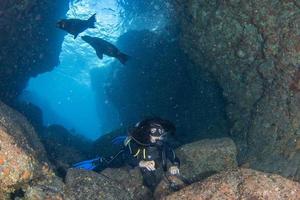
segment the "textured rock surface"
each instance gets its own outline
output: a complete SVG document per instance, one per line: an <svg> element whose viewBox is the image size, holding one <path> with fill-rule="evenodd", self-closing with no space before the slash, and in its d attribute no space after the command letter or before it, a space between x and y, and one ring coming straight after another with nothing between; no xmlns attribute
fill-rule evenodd
<svg viewBox="0 0 300 200"><path fill-rule="evenodd" d="M180 38L182 47L189 56L204 69L212 73L223 89L223 94L228 102L226 111L232 125L231 134L236 140L239 150L239 161L260 169L279 173L285 176L299 180L300 166L299 156L300 98L299 88L300 42L300 7L298 1L289 0L281 1L273 0L251 1L240 0L236 1L206 0L189 0L185 1L173 1L176 12L176 20L181 29ZM198 69L192 67L188 70L195 73Z"/></svg>
<svg viewBox="0 0 300 200"><path fill-rule="evenodd" d="M66 181L66 193L68 197L72 200L83 199L89 200L96 199L119 200L124 200L131 199L130 194L123 185L106 176L97 173L92 171L79 170L75 169L70 169L67 174Z"/></svg>
<svg viewBox="0 0 300 200"><path fill-rule="evenodd" d="M42 176L43 175L52 172L48 171L46 153L33 128L24 117L1 102L0 103L0 200L2 195L7 194L21 187L26 183Z"/></svg>
<svg viewBox="0 0 300 200"><path fill-rule="evenodd" d="M139 199L148 200L152 199L152 195L149 189L144 186L143 184L143 180L142 175L139 168L129 169L125 168L121 168L115 169L108 168L104 170L101 173L124 186L129 193L131 199Z"/></svg>
<svg viewBox="0 0 300 200"><path fill-rule="evenodd" d="M55 0L51 1L45 0L24 0L20 1L14 0L1 0L0 5L0 27L1 31L0 36L0 99L8 103L18 95L25 86L29 78L43 72L49 71L58 64L61 45L63 38L63 33L55 28L55 22L60 18L64 16L68 8L68 0Z"/></svg>
<svg viewBox="0 0 300 200"><path fill-rule="evenodd" d="M248 169L240 169L240 170L224 172L213 176L201 182L195 183L163 199L170 200L182 200L186 199L193 200L200 200L209 199L214 200L221 199L225 200L252 199L264 199L281 200L283 199L296 200L300 198L300 184L279 176Z"/></svg>
<svg viewBox="0 0 300 200"><path fill-rule="evenodd" d="M182 181L181 177L175 176L169 176L167 177L169 178L165 177L163 179L158 185L155 189L154 193L153 194L154 199L160 199L169 195L180 189L181 189L188 185Z"/></svg>
<svg viewBox="0 0 300 200"><path fill-rule="evenodd" d="M64 183L58 177L54 176L51 176L30 185L23 189L24 193L24 200L60 200L67 199L69 198L65 196L64 192L65 186L64 188Z"/></svg>
<svg viewBox="0 0 300 200"><path fill-rule="evenodd" d="M203 140L184 145L176 149L176 155L180 158L181 162L180 172L182 176L190 182L196 181L205 178L210 175L217 172L229 169L233 169L237 167L237 163L236 159L237 153L236 147L234 143L231 139L227 138L221 138L219 139Z"/></svg>

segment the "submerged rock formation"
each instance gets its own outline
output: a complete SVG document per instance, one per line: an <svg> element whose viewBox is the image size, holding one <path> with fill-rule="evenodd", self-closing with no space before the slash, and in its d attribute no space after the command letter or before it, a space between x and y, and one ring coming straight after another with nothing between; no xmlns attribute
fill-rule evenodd
<svg viewBox="0 0 300 200"><path fill-rule="evenodd" d="M114 181L115 181L124 186L125 190L129 192L131 200L132 199L139 199L148 200L152 199L152 195L150 191L147 187L143 185L143 182L142 175L139 168L128 168L124 167L124 168L113 169L109 168L106 169L101 172L101 175L103 175Z"/></svg>
<svg viewBox="0 0 300 200"><path fill-rule="evenodd" d="M0 5L0 47L0 99L8 104L17 97L24 88L29 78L43 72L49 71L59 63L59 55L64 34L55 28L55 22L60 18L64 16L68 7L68 0L55 0L51 1L45 0L25 0L21 1L11 0L1 0Z"/></svg>
<svg viewBox="0 0 300 200"><path fill-rule="evenodd" d="M66 179L66 193L71 200L80 199L96 199L119 200L128 200L132 199L129 192L125 188L123 185L105 176L99 174L95 172L82 170L72 169L68 171Z"/></svg>
<svg viewBox="0 0 300 200"><path fill-rule="evenodd" d="M33 128L24 117L1 102L0 103L0 199L4 199L11 193L20 188L34 182L43 177L51 176L52 172L49 169L47 157L44 148L36 134Z"/></svg>
<svg viewBox="0 0 300 200"><path fill-rule="evenodd" d="M58 177L53 175L54 176L47 177L33 183L32 183L26 187L22 190L24 194L18 198L14 198L16 199L33 200L62 200L66 199L67 200L68 198L65 194L65 185L63 181L59 178ZM25 197L23 198L20 197Z"/></svg>
<svg viewBox="0 0 300 200"><path fill-rule="evenodd" d="M231 139L227 138L219 138L221 139L202 140L184 145L176 149L176 155L180 158L181 162L180 172L183 177L190 182L200 180L215 173L226 170L231 169L237 168L237 163L236 159L237 153L236 147L234 143Z"/></svg>
<svg viewBox="0 0 300 200"><path fill-rule="evenodd" d="M179 37L181 41L181 47L198 66L187 66L189 71L195 76L199 76L195 67L199 67L212 73L223 90L223 94L227 101L226 112L231 123L231 135L238 144L239 154L239 162L248 164L249 166L267 171L279 173L290 178L300 180L300 154L299 148L300 140L300 103L299 82L300 52L300 35L299 31L300 17L300 4L296 1L278 1L274 0L252 1L190 0L186 1L173 1L175 11L176 21L180 28Z"/></svg>
<svg viewBox="0 0 300 200"><path fill-rule="evenodd" d="M218 200L220 199L225 200L252 199L264 199L281 200L283 199L296 200L300 198L300 185L298 182L294 182L278 175L274 175L266 173L264 173L249 169L245 169L241 169L232 171L228 171L212 176L201 182L195 183L181 190L170 195L162 199L169 200L205 200L203 199Z"/></svg>
<svg viewBox="0 0 300 200"><path fill-rule="evenodd" d="M184 182L177 182L182 187L192 182L201 180L174 193L168 182L161 182L153 194L144 186L141 174L138 168L132 169L125 168L113 169L106 169L99 173L83 170L69 169L64 182L53 173L49 166L46 153L33 128L23 116L0 102L0 199L28 199L32 200L47 199L142 199L164 198L167 194L166 199L186 198L216 197L225 198L229 196L234 199L241 197L268 197L274 199L279 199L285 197L298 198L300 187L299 183L293 182L276 175L272 175L254 171L249 169L231 170L236 167L235 159L236 149L232 141L228 139L205 140L185 145L176 150L181 160L181 172ZM49 140L46 144L51 147L50 152L56 153L58 162L69 161L71 154L76 160L78 157L73 148L73 139L62 127L53 126L46 129L48 133L45 138ZM230 170L215 175L211 174L223 170ZM53 155L47 156L54 160Z"/></svg>

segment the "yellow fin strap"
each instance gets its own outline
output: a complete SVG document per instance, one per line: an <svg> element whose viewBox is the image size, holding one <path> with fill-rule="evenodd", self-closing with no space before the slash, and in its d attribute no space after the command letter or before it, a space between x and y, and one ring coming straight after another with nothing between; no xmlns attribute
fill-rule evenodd
<svg viewBox="0 0 300 200"><path fill-rule="evenodd" d="M146 149L143 149L143 154L145 160L146 158Z"/></svg>
<svg viewBox="0 0 300 200"><path fill-rule="evenodd" d="M135 157L137 157L140 152L140 150L139 148L137 152L134 156Z"/></svg>

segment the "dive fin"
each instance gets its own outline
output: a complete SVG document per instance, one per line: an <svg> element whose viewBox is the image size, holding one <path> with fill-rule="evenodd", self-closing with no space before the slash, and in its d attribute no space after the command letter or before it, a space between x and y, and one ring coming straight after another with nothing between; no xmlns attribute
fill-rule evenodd
<svg viewBox="0 0 300 200"><path fill-rule="evenodd" d="M98 165L98 164L102 162L102 158L100 157L95 158L93 159L80 162L73 165L73 168L80 169L91 170L95 169Z"/></svg>
<svg viewBox="0 0 300 200"><path fill-rule="evenodd" d="M117 57L118 61L119 60L124 66L128 60L128 59L131 57L121 52L120 51Z"/></svg>
<svg viewBox="0 0 300 200"><path fill-rule="evenodd" d="M97 28L95 27L96 17L96 13L92 15L88 20L88 21L89 26L87 27L92 28Z"/></svg>
<svg viewBox="0 0 300 200"><path fill-rule="evenodd" d="M115 137L112 141L113 144L116 145L123 144L127 137L128 136L119 136Z"/></svg>

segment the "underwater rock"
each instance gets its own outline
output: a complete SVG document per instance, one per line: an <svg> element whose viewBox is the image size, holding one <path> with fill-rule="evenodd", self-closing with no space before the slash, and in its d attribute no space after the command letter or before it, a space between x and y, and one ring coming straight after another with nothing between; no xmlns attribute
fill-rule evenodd
<svg viewBox="0 0 300 200"><path fill-rule="evenodd" d="M4 199L6 194L6 196L30 182L34 182L38 178L44 177L52 172L48 166L46 153L42 145L33 128L25 118L19 113L15 111L1 102L0 103L0 199Z"/></svg>
<svg viewBox="0 0 300 200"><path fill-rule="evenodd" d="M64 192L65 186L62 180L59 178L55 176L49 176L51 177L47 177L47 179L39 180L38 182L34 183L23 189L24 195L24 200L42 200L46 199L53 200L60 200L69 199L65 196Z"/></svg>
<svg viewBox="0 0 300 200"><path fill-rule="evenodd" d="M51 1L45 0L25 0L21 1L15 0L1 0L0 13L0 47L0 72L1 76L0 81L0 99L6 103L9 104L17 97L24 88L28 79L41 73L49 71L59 64L59 56L64 35L62 32L55 27L55 23L59 18L64 17L68 9L69 1L67 0L55 0Z"/></svg>
<svg viewBox="0 0 300 200"><path fill-rule="evenodd" d="M116 200L128 200L132 199L129 193L123 185L116 181L106 176L92 171L88 171L76 169L69 169L67 173L66 180L66 194L70 200L77 200L82 199L91 200L95 199Z"/></svg>
<svg viewBox="0 0 300 200"><path fill-rule="evenodd" d="M231 139L227 138L221 138L217 139L208 139L202 140L184 145L176 149L176 155L180 158L181 162L180 172L183 177L190 182L198 181L207 177L217 172L224 171L224 170L237 168L237 160L236 162L237 151L236 147L234 143Z"/></svg>
<svg viewBox="0 0 300 200"><path fill-rule="evenodd" d="M124 168L120 168L116 169L108 168L102 171L101 173L115 181L123 185L130 194L131 199L138 199L149 200L153 198L151 193L149 189L143 185L143 178L139 168L130 169L125 167Z"/></svg>
<svg viewBox="0 0 300 200"><path fill-rule="evenodd" d="M184 200L186 199L193 200L212 199L210 200L225 199L231 200L246 199L265 199L280 200L284 199L295 200L300 199L300 184L287 179L277 175L265 173L249 169L244 169L243 168L236 170L223 172L212 176L203 181L195 183L181 190L170 195L162 199L169 200Z"/></svg>
<svg viewBox="0 0 300 200"><path fill-rule="evenodd" d="M15 109L23 115L30 123L34 128L38 135L39 134L43 131L44 128L43 123L43 114L41 109L37 106L31 103L25 102L19 102L15 105L13 105L13 109Z"/></svg>
<svg viewBox="0 0 300 200"><path fill-rule="evenodd" d="M198 66L192 66L187 70L195 76L200 76L198 67L209 72L215 77L223 91L223 94L227 101L226 113L231 124L230 134L234 139L238 148L238 161L254 168L259 167L260 170L275 172L291 178L299 177L300 169L298 144L300 139L299 129L300 123L299 89L300 43L299 27L300 19L300 8L297 1L280 1L274 0L252 1L225 1L189 0L184 2L172 1L176 18L175 20L180 29L179 37L181 41L181 46L187 54ZM286 171L292 169L291 173ZM277 160L281 164L276 164Z"/></svg>
<svg viewBox="0 0 300 200"><path fill-rule="evenodd" d="M162 198L167 196L187 186L187 184L183 182L183 181L180 177L174 176L168 176L168 180L166 176L165 176L161 182L158 185L155 189L153 196L154 196L154 199L162 199Z"/></svg>
<svg viewBox="0 0 300 200"><path fill-rule="evenodd" d="M52 125L44 129L43 133L40 135L42 143L43 143L47 152L48 157L50 161L54 166L55 171L59 176L64 177L68 168L74 164L80 161L85 160L90 158L92 142L88 140L82 136L73 134L66 129L62 126L58 125Z"/></svg>

